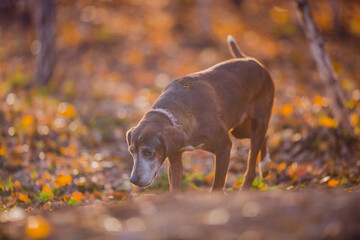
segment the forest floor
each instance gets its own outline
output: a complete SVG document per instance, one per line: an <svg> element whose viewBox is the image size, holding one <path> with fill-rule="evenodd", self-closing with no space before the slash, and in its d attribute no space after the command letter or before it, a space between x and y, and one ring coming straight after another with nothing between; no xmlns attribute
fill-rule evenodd
<svg viewBox="0 0 360 240"><path fill-rule="evenodd" d="M346 102L355 136L342 132L333 116L307 45L286 1L277 1L279 7L275 9L271 3L248 1L241 8L253 10L249 12L234 7L229 3L219 6L214 2L210 42L200 35L196 25L175 24L184 21L195 21L193 16L179 16L177 20L167 7L158 1L140 6L136 2L103 7L100 2L93 20L86 17L94 10L81 1L70 9L64 4L59 4L58 17L57 67L51 85L42 89L29 89L36 50L35 34L33 30L25 30L17 22L1 27L0 55L0 239L18 239L44 237L49 239L114 238L139 239L358 239L360 235L358 226L360 213L360 90L359 86L360 64L359 32L350 32L341 38L332 32L325 15L317 14L315 20L323 32L326 45L347 100ZM268 69L276 85L276 97L269 132L269 144L272 161L270 174L263 179L257 176L251 191L239 193L249 148L248 140L233 140L230 166L224 194L208 194L213 178L213 155L199 151L184 154L183 195L173 196L168 194L166 163L161 169L153 185L145 189L135 188L128 182L133 162L127 150L125 132L138 122L170 80L189 73L202 70L230 57L226 45L226 36L232 33L245 53L260 60ZM328 3L320 1L313 6L315 11ZM264 16L261 22L255 16Z"/></svg>

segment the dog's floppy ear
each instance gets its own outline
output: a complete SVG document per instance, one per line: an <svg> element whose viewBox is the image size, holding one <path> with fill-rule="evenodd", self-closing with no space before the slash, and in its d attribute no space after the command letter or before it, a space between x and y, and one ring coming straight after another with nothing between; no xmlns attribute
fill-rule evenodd
<svg viewBox="0 0 360 240"><path fill-rule="evenodd" d="M132 132L134 128L131 128L131 129L127 131L126 136L126 140L129 147L131 143L131 138Z"/></svg>
<svg viewBox="0 0 360 240"><path fill-rule="evenodd" d="M162 138L165 146L166 156L168 156L185 145L188 139L186 134L184 132L173 126L167 126L162 129Z"/></svg>

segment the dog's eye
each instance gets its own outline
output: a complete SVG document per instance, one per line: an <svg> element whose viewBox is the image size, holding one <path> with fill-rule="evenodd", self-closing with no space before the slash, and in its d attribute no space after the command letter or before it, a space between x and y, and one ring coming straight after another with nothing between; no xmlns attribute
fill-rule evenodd
<svg viewBox="0 0 360 240"><path fill-rule="evenodd" d="M148 149L144 149L142 152L144 156L148 157L152 155L152 151Z"/></svg>

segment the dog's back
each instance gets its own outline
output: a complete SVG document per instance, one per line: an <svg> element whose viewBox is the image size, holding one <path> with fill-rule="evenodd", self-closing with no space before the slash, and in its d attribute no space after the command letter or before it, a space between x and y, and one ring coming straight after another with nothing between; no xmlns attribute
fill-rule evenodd
<svg viewBox="0 0 360 240"><path fill-rule="evenodd" d="M228 129L232 128L239 120L243 114L250 109L244 109L244 106L251 106L250 102L260 96L269 100L273 99L274 95L274 84L269 74L257 60L245 56L236 45L232 38L228 38L228 42L229 48L232 54L236 58L225 61L215 65L205 70L184 76L174 80L165 88L163 93L157 102L161 103L164 98L169 105L169 101L182 102L184 107L191 108L194 114L199 112L203 113L205 108L208 113L204 113L208 116L217 113L226 112L224 119ZM204 104L209 107L204 108Z"/></svg>

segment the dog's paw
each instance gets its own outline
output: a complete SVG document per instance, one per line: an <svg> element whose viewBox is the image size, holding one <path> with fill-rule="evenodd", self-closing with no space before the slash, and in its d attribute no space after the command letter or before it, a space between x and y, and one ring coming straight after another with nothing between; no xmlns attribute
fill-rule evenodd
<svg viewBox="0 0 360 240"><path fill-rule="evenodd" d="M271 166L270 168L271 163L269 158L269 160L267 161L262 161L258 163L259 173L262 179L263 179L269 174Z"/></svg>

